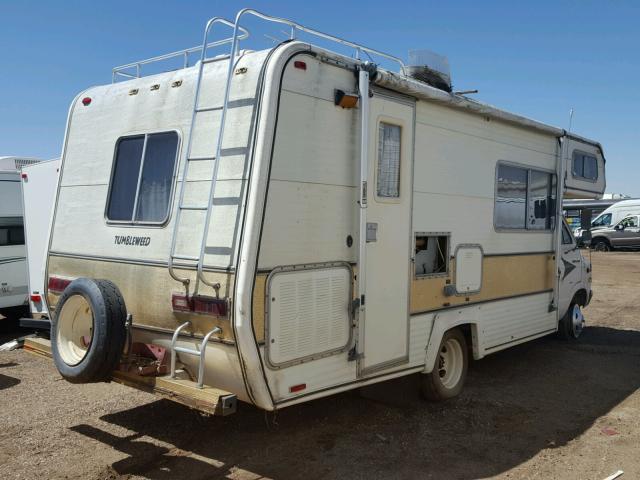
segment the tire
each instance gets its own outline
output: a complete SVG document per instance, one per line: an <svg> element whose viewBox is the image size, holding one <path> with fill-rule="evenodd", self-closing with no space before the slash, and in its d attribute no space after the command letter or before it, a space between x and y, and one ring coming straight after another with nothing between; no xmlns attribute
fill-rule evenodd
<svg viewBox="0 0 640 480"><path fill-rule="evenodd" d="M59 299L53 317L51 331L51 346L54 362L60 374L67 380L73 383L90 383L110 380L111 374L118 364L124 349L126 338L126 309L123 297L116 285L109 281L84 278L78 278L69 284Z"/></svg>
<svg viewBox="0 0 640 480"><path fill-rule="evenodd" d="M439 402L453 398L460 394L463 388L466 379L468 366L468 352L467 343L464 335L461 330L456 328L445 333L441 342L436 363L432 372L422 375L421 382L421 391L426 400Z"/></svg>
<svg viewBox="0 0 640 480"><path fill-rule="evenodd" d="M607 240L601 238L595 240L592 245L592 249L596 251L605 252L611 251L613 249L612 248Z"/></svg>
<svg viewBox="0 0 640 480"><path fill-rule="evenodd" d="M578 339L584 328L585 321L581 311L580 305L573 300L565 314L560 320L558 327L558 335L562 340L571 341Z"/></svg>

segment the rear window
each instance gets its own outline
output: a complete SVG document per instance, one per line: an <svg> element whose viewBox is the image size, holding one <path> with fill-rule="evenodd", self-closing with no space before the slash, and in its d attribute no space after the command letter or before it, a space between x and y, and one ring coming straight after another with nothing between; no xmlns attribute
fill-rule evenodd
<svg viewBox="0 0 640 480"><path fill-rule="evenodd" d="M177 132L164 132L120 138L117 142L106 214L107 220L111 222L139 224L161 224L167 221L177 160L179 138Z"/></svg>

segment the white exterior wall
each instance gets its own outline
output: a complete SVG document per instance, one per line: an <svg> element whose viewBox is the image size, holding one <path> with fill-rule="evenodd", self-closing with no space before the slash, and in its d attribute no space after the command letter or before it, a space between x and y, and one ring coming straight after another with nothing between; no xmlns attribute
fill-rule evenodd
<svg viewBox="0 0 640 480"><path fill-rule="evenodd" d="M167 263L186 147L193 106L194 85L197 75L197 67L89 89L80 96L73 108L64 158L51 247L51 251L77 255L109 257ZM136 225L132 226L108 224L104 216L117 139L121 137L138 134L162 132L176 130L180 137L178 166L176 172L178 182L171 197L169 222L163 226ZM266 52L259 52L242 58L238 65L247 68L246 73L234 76L231 92L231 106L244 105L228 110L226 132L223 141L224 155L220 165L214 210L207 245L215 247L205 258L205 265L222 268L232 266L237 239L248 165L246 161L258 78ZM192 157L205 156L212 157L215 153L220 111L198 114L193 136ZM176 253L198 256L205 213L196 211L183 211ZM199 107L221 106L228 61L206 64ZM213 161L201 161L190 164L184 203L206 205ZM114 245L114 235L139 235L152 237L148 247ZM85 96L92 99L91 105L85 106L80 102ZM171 83L182 80L181 86L172 88ZM152 91L151 85L160 85L159 89ZM136 95L129 94L132 89L139 89Z"/></svg>

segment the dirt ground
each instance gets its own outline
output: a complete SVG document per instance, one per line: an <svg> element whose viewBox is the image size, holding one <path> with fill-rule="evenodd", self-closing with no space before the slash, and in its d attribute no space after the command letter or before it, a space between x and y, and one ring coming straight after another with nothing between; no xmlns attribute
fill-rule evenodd
<svg viewBox="0 0 640 480"><path fill-rule="evenodd" d="M577 343L565 343L550 336L488 357L471 365L467 385L461 397L444 404L425 404L418 395L416 376L372 387L363 392L351 392L285 409L275 416L241 404L237 414L225 418L206 417L187 408L117 384L72 385L61 379L50 361L20 351L0 352L0 478L7 479L233 479L252 480L265 478L436 479L602 479L621 469L625 479L640 478L640 315L640 252L593 253L595 299L585 312L588 326Z"/></svg>

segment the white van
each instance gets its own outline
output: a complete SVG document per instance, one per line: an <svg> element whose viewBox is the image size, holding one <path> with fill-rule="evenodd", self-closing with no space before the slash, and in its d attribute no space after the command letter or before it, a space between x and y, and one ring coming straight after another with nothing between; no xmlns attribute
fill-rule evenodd
<svg viewBox="0 0 640 480"><path fill-rule="evenodd" d="M591 229L605 228L614 225L628 215L640 214L640 199L631 199L629 200L623 200L612 205L605 210L591 222Z"/></svg>

